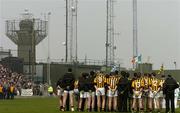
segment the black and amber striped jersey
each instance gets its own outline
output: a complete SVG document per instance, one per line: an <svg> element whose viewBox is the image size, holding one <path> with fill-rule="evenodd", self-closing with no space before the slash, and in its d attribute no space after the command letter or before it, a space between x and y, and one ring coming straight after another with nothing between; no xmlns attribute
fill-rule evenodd
<svg viewBox="0 0 180 113"><path fill-rule="evenodd" d="M160 79L159 83L159 87L161 87L162 88L165 81L164 79Z"/></svg>
<svg viewBox="0 0 180 113"><path fill-rule="evenodd" d="M106 78L104 74L100 73L98 73L94 80L94 82L97 88L103 88L105 86L106 82Z"/></svg>
<svg viewBox="0 0 180 113"><path fill-rule="evenodd" d="M121 77L120 75L115 75L118 80L118 83L120 81Z"/></svg>
<svg viewBox="0 0 180 113"><path fill-rule="evenodd" d="M149 77L145 76L146 77L142 77L142 81L143 87L144 90L148 90L151 83L151 79Z"/></svg>
<svg viewBox="0 0 180 113"><path fill-rule="evenodd" d="M140 78L138 79L137 79L133 81L132 80L132 85L131 86L134 90L138 91L142 90L140 89L143 88L143 82L141 78Z"/></svg>
<svg viewBox="0 0 180 113"><path fill-rule="evenodd" d="M156 78L151 78L151 82L150 87L152 91L158 91L160 84L160 80Z"/></svg>
<svg viewBox="0 0 180 113"><path fill-rule="evenodd" d="M116 89L117 87L118 81L119 81L117 77L115 76L109 76L111 77L107 78L107 84L110 88L111 89Z"/></svg>
<svg viewBox="0 0 180 113"><path fill-rule="evenodd" d="M74 84L74 88L77 89L79 84L79 81L77 80L75 80Z"/></svg>

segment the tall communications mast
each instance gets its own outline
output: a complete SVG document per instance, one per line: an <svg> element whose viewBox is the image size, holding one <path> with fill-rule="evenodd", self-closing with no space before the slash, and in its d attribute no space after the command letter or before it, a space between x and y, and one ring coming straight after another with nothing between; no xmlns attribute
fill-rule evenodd
<svg viewBox="0 0 180 113"><path fill-rule="evenodd" d="M69 63L77 62L77 55L78 57L77 52L77 8L78 0L66 0L66 62L71 62Z"/></svg>
<svg viewBox="0 0 180 113"><path fill-rule="evenodd" d="M108 0L106 1L107 3L107 19L106 34L106 66L110 66L114 65L115 57L115 56L114 52L116 47L115 48L114 41L114 33L115 35L114 30L114 0Z"/></svg>
<svg viewBox="0 0 180 113"><path fill-rule="evenodd" d="M133 58L137 57L138 55L138 34L136 33L138 33L137 29L138 31L137 26L137 0L133 0ZM137 68L137 64L135 62L133 65L133 69Z"/></svg>

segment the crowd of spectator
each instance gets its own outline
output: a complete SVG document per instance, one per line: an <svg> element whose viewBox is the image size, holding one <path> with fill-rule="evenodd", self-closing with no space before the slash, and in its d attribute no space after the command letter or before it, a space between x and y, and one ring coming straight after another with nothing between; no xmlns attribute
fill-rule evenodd
<svg viewBox="0 0 180 113"><path fill-rule="evenodd" d="M24 89L31 89L32 87L32 81L24 76L25 75L14 72L7 67L6 67L1 64L0 65L0 98L3 99L9 99L9 98L13 99L14 97L14 95L21 95L21 91L22 87Z"/></svg>

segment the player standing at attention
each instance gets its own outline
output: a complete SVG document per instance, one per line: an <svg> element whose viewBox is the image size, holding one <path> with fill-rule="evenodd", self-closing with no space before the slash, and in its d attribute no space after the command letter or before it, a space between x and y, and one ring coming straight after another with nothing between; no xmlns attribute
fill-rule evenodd
<svg viewBox="0 0 180 113"><path fill-rule="evenodd" d="M89 77L89 81L88 79L89 83L89 91L88 104L88 111L93 111L94 112L95 111L94 107L95 101L95 90L96 90L94 86L94 84L95 72L93 71L91 71Z"/></svg>
<svg viewBox="0 0 180 113"><path fill-rule="evenodd" d="M106 110L105 109L105 89L106 79L105 75L101 72L98 72L96 78L94 80L96 92L97 100L98 106L97 104L98 108L98 112ZM101 102L101 95L102 97L102 105Z"/></svg>
<svg viewBox="0 0 180 113"><path fill-rule="evenodd" d="M137 111L139 107L141 112L143 111L142 100L143 85L140 73L138 74L137 75L137 79L136 79L132 82L133 94L133 99L132 112ZM137 102L138 100L138 104Z"/></svg>
<svg viewBox="0 0 180 113"><path fill-rule="evenodd" d="M159 97L158 93L160 90L159 83L160 83L158 79L156 78L156 74L154 73L150 74L152 75L150 87L149 97L150 111L152 111L154 107L154 110L157 109L159 113L159 107L160 109L159 105L160 107L159 101Z"/></svg>
<svg viewBox="0 0 180 113"><path fill-rule="evenodd" d="M68 93L70 98L71 111L74 111L74 86L75 78L73 74L72 75L72 70L73 69L69 68L67 73L64 75L62 80L64 92L63 93L63 107L62 111L65 111L66 104Z"/></svg>
<svg viewBox="0 0 180 113"><path fill-rule="evenodd" d="M117 98L118 94L117 89L118 79L116 75L114 74L116 73L112 73L108 79L107 80L108 89L107 93L108 99L108 106L109 104L108 109L110 112L113 111L115 111L116 113L117 107ZM113 110L112 109L112 102L113 104Z"/></svg>
<svg viewBox="0 0 180 113"><path fill-rule="evenodd" d="M160 104L159 108L160 106L160 110L161 112L163 107L164 101L163 103L164 98L163 91L163 85L165 81L165 75L161 75L159 87L160 87L160 90L158 96L159 94L159 106ZM164 106L165 106L165 105L164 104Z"/></svg>
<svg viewBox="0 0 180 113"><path fill-rule="evenodd" d="M142 77L144 89L143 87L143 93L142 97L143 101L142 99L143 106L145 106L147 112L149 109L149 101L148 103L149 99L149 87L151 83L150 79L148 75L148 73L145 73L143 77Z"/></svg>

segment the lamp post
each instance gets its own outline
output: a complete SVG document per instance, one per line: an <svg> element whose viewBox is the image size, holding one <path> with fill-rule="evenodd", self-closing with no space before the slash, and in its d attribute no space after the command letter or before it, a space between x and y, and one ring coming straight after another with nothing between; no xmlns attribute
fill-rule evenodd
<svg viewBox="0 0 180 113"><path fill-rule="evenodd" d="M176 61L174 61L175 71L177 69L177 65Z"/></svg>
<svg viewBox="0 0 180 113"><path fill-rule="evenodd" d="M49 85L51 85L50 74L50 18L51 12L49 12L48 15L48 52L47 65L47 81Z"/></svg>
<svg viewBox="0 0 180 113"><path fill-rule="evenodd" d="M62 42L62 46L66 48L66 41ZM66 55L65 55L65 63L67 64L67 57L66 57L67 56L66 51L65 52ZM63 63L64 59L62 60ZM66 50L66 49L65 49Z"/></svg>
<svg viewBox="0 0 180 113"><path fill-rule="evenodd" d="M65 52L66 50L65 57L65 61L67 64L68 54L68 45L69 47L68 42L68 25L69 27L68 18L68 13L69 15L68 10L68 0L66 0L66 43L65 41L66 46L65 44L66 47Z"/></svg>

